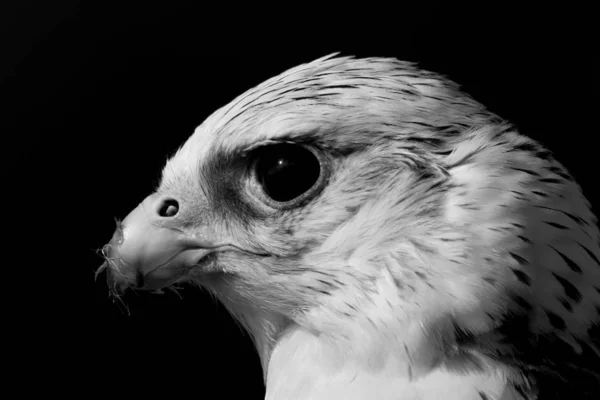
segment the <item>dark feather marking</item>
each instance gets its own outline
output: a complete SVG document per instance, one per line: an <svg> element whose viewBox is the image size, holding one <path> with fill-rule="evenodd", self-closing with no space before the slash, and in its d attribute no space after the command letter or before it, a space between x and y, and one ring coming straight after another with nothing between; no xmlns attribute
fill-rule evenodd
<svg viewBox="0 0 600 400"><path fill-rule="evenodd" d="M518 269L512 269L513 272L519 281L528 286L531 284L531 279L529 275L528 275L524 272Z"/></svg>
<svg viewBox="0 0 600 400"><path fill-rule="evenodd" d="M544 197L548 197L548 194L540 191L534 190L532 190L532 194L533 193L539 196Z"/></svg>
<svg viewBox="0 0 600 400"><path fill-rule="evenodd" d="M561 297L559 300L561 304L567 311L572 312L573 310L571 304L566 299Z"/></svg>
<svg viewBox="0 0 600 400"><path fill-rule="evenodd" d="M600 260L586 247L580 243L578 243L580 247L582 247L587 253L596 263L600 268Z"/></svg>
<svg viewBox="0 0 600 400"><path fill-rule="evenodd" d="M529 311L533 308L532 305L521 296L519 295L511 295L512 299L522 308L527 311Z"/></svg>
<svg viewBox="0 0 600 400"><path fill-rule="evenodd" d="M559 316L553 312L549 310L545 310L545 312L548 317L550 322L553 327L559 330L563 330L566 328L566 324L564 320Z"/></svg>
<svg viewBox="0 0 600 400"><path fill-rule="evenodd" d="M404 285L398 278L394 277L393 279L395 284L397 288L402 289L404 288Z"/></svg>
<svg viewBox="0 0 600 400"><path fill-rule="evenodd" d="M554 178L543 178L538 180L539 182L548 183L556 183L554 184L562 183L562 181L558 179Z"/></svg>
<svg viewBox="0 0 600 400"><path fill-rule="evenodd" d="M529 244L533 243L527 238L521 235L518 235L516 236L524 242L528 244Z"/></svg>
<svg viewBox="0 0 600 400"><path fill-rule="evenodd" d="M298 92L302 92L306 90L304 87L299 87L301 88L295 87L293 87L293 88L282 91L278 93L279 96L277 97L284 95L288 93ZM270 93L274 91L269 91L262 94L265 95ZM302 83L306 83L306 80L305 82Z"/></svg>
<svg viewBox="0 0 600 400"><path fill-rule="evenodd" d="M586 223L582 219L570 213L566 212L562 210L555 209L550 207L540 206L534 206L537 208L550 210L562 213L564 214L575 222L579 224L580 225Z"/></svg>
<svg viewBox="0 0 600 400"><path fill-rule="evenodd" d="M446 168L450 169L463 165L470 163L474 157L474 155L477 153L473 152L466 155L461 159L452 164L448 164L447 163Z"/></svg>
<svg viewBox="0 0 600 400"><path fill-rule="evenodd" d="M577 303L581 302L582 298L582 296L579 290L572 284L566 279L560 276L553 272L554 277L556 278L563 288L566 295L568 297L573 300Z"/></svg>
<svg viewBox="0 0 600 400"><path fill-rule="evenodd" d="M526 265L530 262L524 258L514 253L510 252L509 253L513 259L514 259L521 265Z"/></svg>
<svg viewBox="0 0 600 400"><path fill-rule="evenodd" d="M496 279L492 277L484 277L483 280L493 286L494 284L495 286L496 280Z"/></svg>
<svg viewBox="0 0 600 400"><path fill-rule="evenodd" d="M439 138L421 137L412 137L407 139L407 141L411 142L415 142L425 144L430 146L437 147L441 146L444 142L443 140Z"/></svg>
<svg viewBox="0 0 600 400"><path fill-rule="evenodd" d="M358 87L355 85L332 85L328 86L325 86L321 88L321 90L330 89L355 89Z"/></svg>
<svg viewBox="0 0 600 400"><path fill-rule="evenodd" d="M375 328L377 328L377 326L370 317L366 316L368 317L366 317L370 324Z"/></svg>
<svg viewBox="0 0 600 400"><path fill-rule="evenodd" d="M548 221L545 221L543 222L558 229L564 230L568 230L569 228L563 225L556 223Z"/></svg>
<svg viewBox="0 0 600 400"><path fill-rule="evenodd" d="M445 242L450 242L465 241L465 238L440 238L440 241Z"/></svg>
<svg viewBox="0 0 600 400"><path fill-rule="evenodd" d="M529 175L535 176L539 176L539 174L534 171L533 171L526 169L514 167L508 167L511 169L517 171L523 172Z"/></svg>
<svg viewBox="0 0 600 400"><path fill-rule="evenodd" d="M419 121L409 121L406 123L411 124L422 126L429 128L435 128L435 125L434 125Z"/></svg>
<svg viewBox="0 0 600 400"><path fill-rule="evenodd" d="M447 156L451 154L452 152L452 150L438 150L436 149L431 151L435 152L434 153L440 156Z"/></svg>
<svg viewBox="0 0 600 400"><path fill-rule="evenodd" d="M333 277L333 275L323 271L321 271L317 269L311 269L311 272L314 273L320 274L328 277Z"/></svg>
<svg viewBox="0 0 600 400"><path fill-rule="evenodd" d="M535 156L538 158L548 161L553 159L553 155L551 151L543 149L535 152Z"/></svg>
<svg viewBox="0 0 600 400"><path fill-rule="evenodd" d="M447 100L443 98L438 96L428 95L427 98L429 98L443 102L444 102Z"/></svg>
<svg viewBox="0 0 600 400"><path fill-rule="evenodd" d="M503 135L504 135L508 132L509 132L513 131L513 127L509 125L510 126L505 126L504 129L501 129L494 133L493 138L494 139L498 139ZM500 141L500 144L501 142L503 146L507 143L503 141Z"/></svg>
<svg viewBox="0 0 600 400"><path fill-rule="evenodd" d="M353 215L357 213L360 209L362 207L358 206L346 206L345 208L348 213Z"/></svg>
<svg viewBox="0 0 600 400"><path fill-rule="evenodd" d="M313 96L304 96L292 97L292 100L296 101L307 100L315 100L319 98L330 96L334 96L340 94L338 93L322 93L317 96L319 97Z"/></svg>
<svg viewBox="0 0 600 400"><path fill-rule="evenodd" d="M478 393L481 399L482 400L490 400L490 398L483 392L479 391Z"/></svg>
<svg viewBox="0 0 600 400"><path fill-rule="evenodd" d="M427 192L430 192L435 190L441 186L447 181L444 180L440 180L438 181L430 186L431 187L427 188Z"/></svg>
<svg viewBox="0 0 600 400"><path fill-rule="evenodd" d="M421 279L425 281L427 281L427 276L423 273L419 271L415 271L415 275L416 275Z"/></svg>
<svg viewBox="0 0 600 400"><path fill-rule="evenodd" d="M332 283L319 279L317 279L317 281L331 288L334 288L335 287Z"/></svg>
<svg viewBox="0 0 600 400"><path fill-rule="evenodd" d="M559 176L569 181L571 181L573 180L571 176L563 170L561 168L554 166L550 167L547 169Z"/></svg>
<svg viewBox="0 0 600 400"><path fill-rule="evenodd" d="M529 142L524 142L514 146L514 150L520 150L528 152L534 152L539 150L539 146L536 145L536 144Z"/></svg>
<svg viewBox="0 0 600 400"><path fill-rule="evenodd" d="M381 78L377 77L373 77L360 75L360 79L363 80L369 80L376 81L378 82L382 80ZM352 71L360 73L366 71L364 70L357 69Z"/></svg>
<svg viewBox="0 0 600 400"><path fill-rule="evenodd" d="M582 269L572 260L564 254L552 246L548 246L550 247L558 254L559 254L572 271L579 273L582 273Z"/></svg>
<svg viewBox="0 0 600 400"><path fill-rule="evenodd" d="M473 203L462 203L464 204L459 204L458 206L468 210L476 211L480 209L481 208L477 206Z"/></svg>
<svg viewBox="0 0 600 400"><path fill-rule="evenodd" d="M311 286L307 286L306 288L323 294L326 295L331 295L331 293L317 288Z"/></svg>

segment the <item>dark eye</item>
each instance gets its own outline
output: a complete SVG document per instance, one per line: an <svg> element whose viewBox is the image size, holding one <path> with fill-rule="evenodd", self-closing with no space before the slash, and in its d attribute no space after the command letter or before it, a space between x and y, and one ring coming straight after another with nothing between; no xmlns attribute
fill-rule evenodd
<svg viewBox="0 0 600 400"><path fill-rule="evenodd" d="M321 167L319 160L313 152L307 148L300 145L285 143L266 146L260 149L255 166L256 177L264 192L270 199L276 202L288 202L301 196L314 186L320 177Z"/></svg>

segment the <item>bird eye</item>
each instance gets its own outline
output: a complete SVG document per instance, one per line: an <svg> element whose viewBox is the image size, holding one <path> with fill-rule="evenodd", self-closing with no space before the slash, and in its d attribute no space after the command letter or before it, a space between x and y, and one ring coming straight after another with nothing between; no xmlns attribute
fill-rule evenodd
<svg viewBox="0 0 600 400"><path fill-rule="evenodd" d="M254 167L254 173L257 181L265 195L275 203L286 203L299 198L309 191L319 180L321 173L321 164L314 152L301 145L286 143L263 146L258 152Z"/></svg>

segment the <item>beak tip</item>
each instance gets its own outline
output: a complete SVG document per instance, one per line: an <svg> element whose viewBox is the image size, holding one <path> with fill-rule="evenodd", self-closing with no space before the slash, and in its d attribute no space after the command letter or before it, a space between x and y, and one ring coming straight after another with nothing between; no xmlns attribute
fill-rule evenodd
<svg viewBox="0 0 600 400"><path fill-rule="evenodd" d="M96 272L96 278L102 271L106 270L106 279L109 290L114 295L118 296L124 293L129 286L127 275L127 270L126 266L118 253L118 249L123 243L122 225L117 220L117 227L110 242L104 247L102 252L105 259L104 263L101 266Z"/></svg>
<svg viewBox="0 0 600 400"><path fill-rule="evenodd" d="M98 272L107 269L107 283L111 292L116 295L121 294L129 288L136 290L156 290L167 286L178 279L197 263L198 259L206 249L199 246L197 242L182 234L182 231L167 224L162 224L160 219L156 216L152 217L147 214L143 202L131 212L123 220L115 219L116 228L109 243L102 250L105 262Z"/></svg>

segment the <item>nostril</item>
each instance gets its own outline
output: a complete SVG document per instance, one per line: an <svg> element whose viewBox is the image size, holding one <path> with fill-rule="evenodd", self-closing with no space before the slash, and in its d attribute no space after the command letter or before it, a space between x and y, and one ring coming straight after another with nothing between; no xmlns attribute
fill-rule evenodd
<svg viewBox="0 0 600 400"><path fill-rule="evenodd" d="M171 217L175 216L178 212L179 208L178 202L176 200L172 199L165 199L161 204L159 207L158 212L159 216L164 217Z"/></svg>

